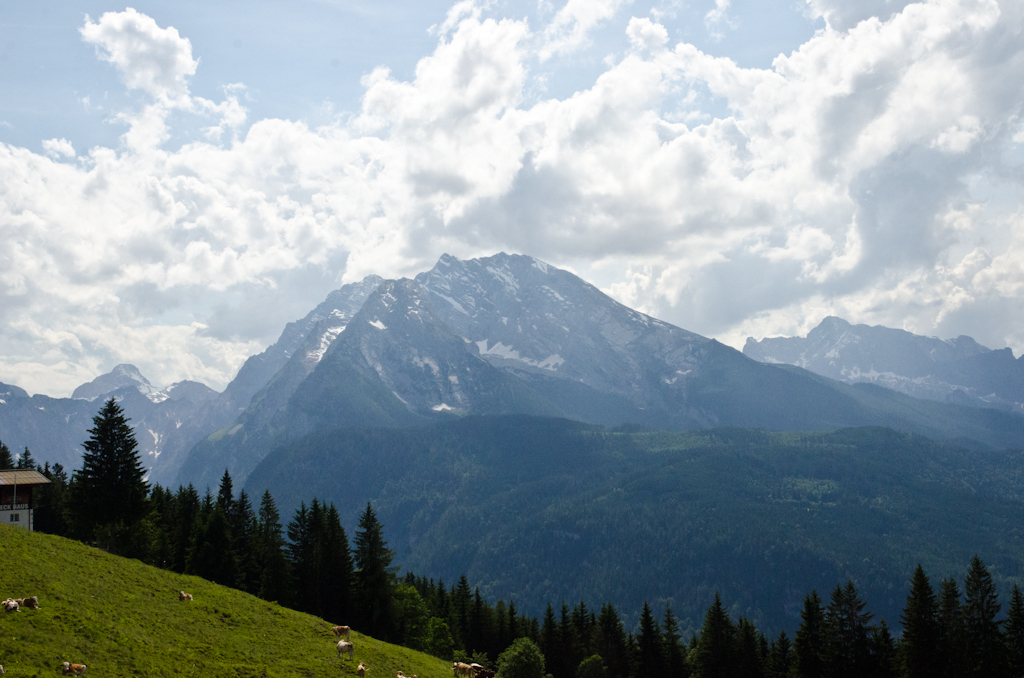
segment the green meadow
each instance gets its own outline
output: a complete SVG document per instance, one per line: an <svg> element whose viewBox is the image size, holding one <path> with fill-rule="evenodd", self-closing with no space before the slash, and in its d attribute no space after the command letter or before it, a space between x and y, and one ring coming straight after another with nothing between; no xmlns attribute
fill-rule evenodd
<svg viewBox="0 0 1024 678"><path fill-rule="evenodd" d="M353 631L354 661L338 658L331 626L347 620L323 620L196 577L180 575L107 553L75 541L0 525L0 599L38 596L41 609L0 614L0 663L6 670L6 677L56 676L63 661L86 664L88 676L204 676L226 678L350 676L361 661L369 668L367 678L393 678L398 671L423 678L450 677L452 664L416 651L381 642ZM178 590L192 593L194 602L179 602Z"/></svg>

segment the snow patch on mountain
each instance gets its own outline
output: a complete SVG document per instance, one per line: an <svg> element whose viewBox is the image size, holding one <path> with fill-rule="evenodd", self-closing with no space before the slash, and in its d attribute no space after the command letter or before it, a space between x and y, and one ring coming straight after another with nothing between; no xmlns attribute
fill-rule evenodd
<svg viewBox="0 0 1024 678"><path fill-rule="evenodd" d="M386 330L387 326L382 322L378 319L373 321L368 321L368 324L380 330Z"/></svg>

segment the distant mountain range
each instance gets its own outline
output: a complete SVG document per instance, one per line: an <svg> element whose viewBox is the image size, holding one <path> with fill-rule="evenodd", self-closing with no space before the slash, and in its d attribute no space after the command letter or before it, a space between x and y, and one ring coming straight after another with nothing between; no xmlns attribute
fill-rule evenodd
<svg viewBox="0 0 1024 678"><path fill-rule="evenodd" d="M464 261L448 255L414 279L386 280L373 276L338 289L302 319L288 325L276 343L248 360L222 394L189 381L158 391L132 366L121 366L76 390L71 400L28 395L19 388L0 384L0 439L16 450L27 444L37 458L75 468L99 398L118 396L132 420L154 482L216 487L226 467L240 484L269 452L313 432L355 427L408 427L472 415L546 415L607 426L629 425L674 430L728 426L777 430L830 430L849 426L882 425L975 447L1024 447L1024 418L1011 412L965 406L988 396L976 390L953 402L924 400L869 384L846 384L842 374L820 376L810 362L801 369L783 352L750 359L734 349L626 307L574 275L527 256L502 254ZM965 338L943 345L953 356L982 361L993 352ZM1004 411L1023 400L1005 397Z"/></svg>
<svg viewBox="0 0 1024 678"><path fill-rule="evenodd" d="M919 398L1024 413L1024 356L1015 359L1010 349L992 350L981 345L967 335L945 340L917 335L901 330L877 326L853 325L838 317L827 317L805 337L764 338L760 342L748 337L742 353L760 362L795 365L820 375L848 383L872 383Z"/></svg>

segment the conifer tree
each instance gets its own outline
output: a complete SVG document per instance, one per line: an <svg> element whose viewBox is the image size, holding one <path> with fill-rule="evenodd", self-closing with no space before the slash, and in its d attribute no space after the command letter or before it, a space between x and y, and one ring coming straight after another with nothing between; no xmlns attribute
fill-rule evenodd
<svg viewBox="0 0 1024 678"><path fill-rule="evenodd" d="M667 604L662 624L663 652L665 663L664 667L666 678L688 678L689 672L682 646L676 617L670 606Z"/></svg>
<svg viewBox="0 0 1024 678"><path fill-rule="evenodd" d="M960 592L956 581L952 579L945 579L941 582L938 619L939 625L939 663L942 678L961 678L966 675L966 635L962 611Z"/></svg>
<svg viewBox="0 0 1024 678"><path fill-rule="evenodd" d="M383 536L382 528L369 502L361 517L355 539L355 556L357 591L357 612L362 621L362 626L367 634L379 638L389 638L392 624L391 597L394 576L391 567L394 552L388 548Z"/></svg>
<svg viewBox="0 0 1024 678"><path fill-rule="evenodd" d="M875 678L895 678L899 674L897 653L895 643L886 623L883 619L872 631L870 639L872 674Z"/></svg>
<svg viewBox="0 0 1024 678"><path fill-rule="evenodd" d="M824 674L824 666L823 655L825 647L824 630L824 612L821 605L822 601L817 592L812 590L805 598L803 607L801 611L801 623L797 631L794 642L794 661L797 678L822 678Z"/></svg>
<svg viewBox="0 0 1024 678"><path fill-rule="evenodd" d="M763 666L760 643L760 635L754 625L748 620L742 617L738 621L736 628L736 643L734 669L734 677L739 678L760 678L763 674Z"/></svg>
<svg viewBox="0 0 1024 678"><path fill-rule="evenodd" d="M229 515L229 525L233 546L239 566L239 585L241 589L254 595L258 592L259 584L258 560L256 535L257 527L257 520L255 512L246 492L242 489L237 500L233 502L231 511Z"/></svg>
<svg viewBox="0 0 1024 678"><path fill-rule="evenodd" d="M869 623L873 615L864 611L865 603L860 598L852 581L848 581L845 586L837 585L832 594L830 604L826 610L824 619L825 659L825 668L827 675L839 678L857 678L868 674L870 664Z"/></svg>
<svg viewBox="0 0 1024 678"><path fill-rule="evenodd" d="M40 486L38 490L40 494L38 507L35 512L34 526L37 531L66 537L70 535L70 529L66 515L68 494L68 477L61 464L54 464L51 470L48 463L44 466L43 475L49 480L51 484Z"/></svg>
<svg viewBox="0 0 1024 678"><path fill-rule="evenodd" d="M696 672L703 678L732 678L735 673L735 661L736 629L723 606L720 596L716 591L713 603L707 611L694 655Z"/></svg>
<svg viewBox="0 0 1024 678"><path fill-rule="evenodd" d="M14 469L14 460L9 448L0 440L0 470L9 470Z"/></svg>
<svg viewBox="0 0 1024 678"><path fill-rule="evenodd" d="M648 603L644 600L640 620L640 632L637 638L638 651L637 660L637 676L659 676L663 674L663 641L658 623L654 616Z"/></svg>
<svg viewBox="0 0 1024 678"><path fill-rule="evenodd" d="M1018 585L1014 584L1012 588L1007 616L1004 627L1007 647L1007 666L1009 675L1017 677L1024 676L1024 597Z"/></svg>
<svg viewBox="0 0 1024 678"><path fill-rule="evenodd" d="M265 600L283 602L289 599L288 585L289 577L288 564L285 552L285 542L277 507L268 489L262 497L258 515L257 536L257 552L259 560L258 568L260 575L258 595Z"/></svg>
<svg viewBox="0 0 1024 678"><path fill-rule="evenodd" d="M190 484L187 488L179 487L175 501L177 516L173 541L174 549L173 569L178 572L184 572L195 532L200 528L200 499L194 486Z"/></svg>
<svg viewBox="0 0 1024 678"><path fill-rule="evenodd" d="M907 678L931 678L938 673L939 646L938 601L923 568L918 564L914 572L906 605L901 616L903 628L901 651L902 664Z"/></svg>
<svg viewBox="0 0 1024 678"><path fill-rule="evenodd" d="M579 662L577 658L579 654L578 649L579 644L575 629L571 620L570 609L563 599L560 607L559 630L559 638L561 649L556 658L556 664L551 667L553 674L558 678L572 678L576 667ZM553 672L557 670L557 675Z"/></svg>
<svg viewBox="0 0 1024 678"><path fill-rule="evenodd" d="M354 566L347 536L341 524L339 512L332 502L327 510L326 515L327 528L326 543L322 551L322 559L320 567L326 574L327 579L326 592L326 613L328 617L343 623L351 619L353 611L352 593Z"/></svg>
<svg viewBox="0 0 1024 678"><path fill-rule="evenodd" d="M986 677L1000 676L1004 666L1005 648L1000 631L1000 624L995 619L1001 608L996 590L990 572L976 554L972 559L964 585L964 597L963 612L969 676Z"/></svg>
<svg viewBox="0 0 1024 678"><path fill-rule="evenodd" d="M553 659L557 651L560 646L558 629L552 605L549 600L547 604L541 629L541 636L540 647L543 654L547 657ZM551 664L555 664L552 660Z"/></svg>
<svg viewBox="0 0 1024 678"><path fill-rule="evenodd" d="M28 447L25 447L23 452L19 457L16 465L16 469L23 470L36 470L35 462Z"/></svg>
<svg viewBox="0 0 1024 678"><path fill-rule="evenodd" d="M217 505L220 506L227 516L232 513L233 501L233 483L227 468L226 468L219 487L217 501Z"/></svg>
<svg viewBox="0 0 1024 678"><path fill-rule="evenodd" d="M784 629L782 630L777 638L772 641L769 652L766 674L770 678L785 678L789 676L792 664L791 643Z"/></svg>
<svg viewBox="0 0 1024 678"><path fill-rule="evenodd" d="M238 568L234 551L231 547L231 536L229 530L227 516L219 504L213 510L208 520L195 532L186 567L186 573L199 576L225 586L235 587L239 584Z"/></svg>
<svg viewBox="0 0 1024 678"><path fill-rule="evenodd" d="M148 487L144 479L145 471L139 458L135 436L116 400L111 397L93 420L93 428L88 431L90 437L84 443L83 467L76 475L76 491L73 497L74 509L86 524L103 527L107 533L107 550L116 553L116 533L119 525L129 525L144 517Z"/></svg>
<svg viewBox="0 0 1024 678"><path fill-rule="evenodd" d="M596 650L604 660L608 670L609 678L627 678L629 674L629 663L627 653L626 637L621 620L611 602L606 602L602 607L597 620L597 645Z"/></svg>
<svg viewBox="0 0 1024 678"><path fill-rule="evenodd" d="M288 543L287 549L290 575L291 606L301 611L315 613L317 593L314 568L313 539L309 510L304 502L300 502L300 506L286 528ZM318 506L319 502L314 499Z"/></svg>

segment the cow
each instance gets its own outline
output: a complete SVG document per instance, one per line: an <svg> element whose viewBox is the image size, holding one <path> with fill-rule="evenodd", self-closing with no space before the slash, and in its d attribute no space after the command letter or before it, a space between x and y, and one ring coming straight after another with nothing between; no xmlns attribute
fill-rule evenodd
<svg viewBox="0 0 1024 678"><path fill-rule="evenodd" d="M359 678L365 678L365 674L368 669L362 661L357 667L356 672Z"/></svg>
<svg viewBox="0 0 1024 678"><path fill-rule="evenodd" d="M340 659L342 654L348 654L350 660L354 660L353 654L354 650L354 645L350 642L344 640L340 640L337 644L337 652Z"/></svg>
<svg viewBox="0 0 1024 678"><path fill-rule="evenodd" d="M193 601L193 597L192 594L183 591L179 591L179 601Z"/></svg>
<svg viewBox="0 0 1024 678"><path fill-rule="evenodd" d="M13 599L18 603L20 607L27 609L41 609L38 604L38 596L32 596L32 597L21 599Z"/></svg>
<svg viewBox="0 0 1024 678"><path fill-rule="evenodd" d="M3 603L4 609L8 612L18 612L20 606L15 600L8 598Z"/></svg>
<svg viewBox="0 0 1024 678"><path fill-rule="evenodd" d="M86 665L80 664L75 664L65 661L62 665L62 674L70 676L84 676L86 669Z"/></svg>
<svg viewBox="0 0 1024 678"><path fill-rule="evenodd" d="M453 662L453 670L456 677L461 678L474 678L474 672L472 667L468 664L461 662Z"/></svg>
<svg viewBox="0 0 1024 678"><path fill-rule="evenodd" d="M345 641L350 641L350 632L351 630L349 626L340 625L332 627L331 629L335 636L339 638L343 637Z"/></svg>

